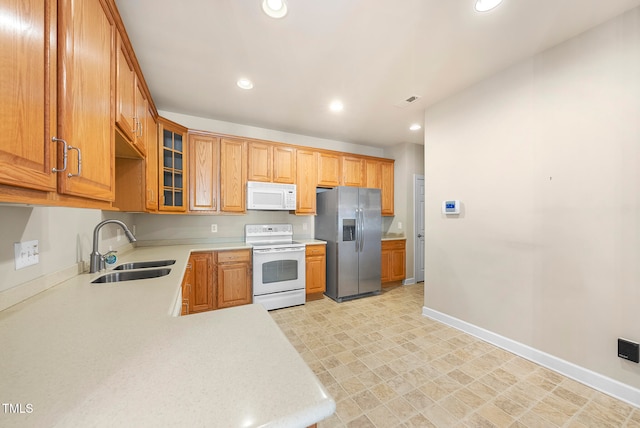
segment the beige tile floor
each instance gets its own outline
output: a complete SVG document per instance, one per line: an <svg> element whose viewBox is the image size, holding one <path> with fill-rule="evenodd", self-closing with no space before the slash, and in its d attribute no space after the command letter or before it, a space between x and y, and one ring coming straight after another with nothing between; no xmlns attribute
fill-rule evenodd
<svg viewBox="0 0 640 428"><path fill-rule="evenodd" d="M392 288L379 295L338 304L327 298L301 306L272 311L272 315L283 331L336 401L338 409L332 417L318 424L319 427L626 427L640 427L640 410L535 364L450 327L422 316L423 284Z"/></svg>

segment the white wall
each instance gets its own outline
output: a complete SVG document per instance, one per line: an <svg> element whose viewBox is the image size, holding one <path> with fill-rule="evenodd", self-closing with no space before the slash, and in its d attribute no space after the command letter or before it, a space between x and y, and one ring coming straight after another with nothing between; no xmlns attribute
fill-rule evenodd
<svg viewBox="0 0 640 428"><path fill-rule="evenodd" d="M92 247L93 229L102 219L112 218L121 220L130 226L133 218L131 214L104 212L99 210L74 208L19 206L0 206L0 279L0 293L32 280L76 266L81 262L88 262ZM19 270L15 270L14 259L14 242L39 240L39 263ZM116 227L106 226L101 230L99 249L103 253L111 247L116 250L127 245L128 241L123 235L118 242L116 234Z"/></svg>
<svg viewBox="0 0 640 428"><path fill-rule="evenodd" d="M617 337L640 340L640 7L599 27L517 65L429 109L425 115L426 223L425 306L514 340L636 388L640 388L640 366L617 358ZM446 218L439 212L442 199L461 199L464 210L458 218Z"/></svg>
<svg viewBox="0 0 640 428"><path fill-rule="evenodd" d="M136 226L136 238L140 241L169 241L165 243L180 243L185 240L207 243L212 242L244 242L244 224L291 223L294 227L294 238L299 239L308 239L313 238L314 216L298 216L280 211L248 211L247 215L171 215L149 214L136 214L133 219ZM211 224L217 224L218 233L211 233Z"/></svg>
<svg viewBox="0 0 640 428"><path fill-rule="evenodd" d="M413 281L414 277L414 247L415 243L414 222L414 205L413 178L414 174L424 175L424 146L408 143L395 145L385 150L385 157L394 159L394 217L383 217L383 228L385 233L403 233L406 237L406 273L408 281Z"/></svg>
<svg viewBox="0 0 640 428"><path fill-rule="evenodd" d="M375 147L348 143L340 141L324 139L246 125L199 117L172 112L164 111L158 111L159 115L182 125L190 129L226 134L249 138L253 138L282 143L312 147L379 157L383 157L383 149Z"/></svg>

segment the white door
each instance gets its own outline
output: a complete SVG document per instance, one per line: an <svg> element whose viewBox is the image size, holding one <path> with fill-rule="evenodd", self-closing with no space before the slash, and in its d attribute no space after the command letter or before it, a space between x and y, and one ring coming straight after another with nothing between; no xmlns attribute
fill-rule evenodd
<svg viewBox="0 0 640 428"><path fill-rule="evenodd" d="M415 278L416 282L424 282L424 270L425 260L424 256L425 252L425 213L424 209L425 203L425 192L424 175L414 175L414 205L415 209L414 216L415 227L414 230L416 235L414 240L415 244L414 253Z"/></svg>

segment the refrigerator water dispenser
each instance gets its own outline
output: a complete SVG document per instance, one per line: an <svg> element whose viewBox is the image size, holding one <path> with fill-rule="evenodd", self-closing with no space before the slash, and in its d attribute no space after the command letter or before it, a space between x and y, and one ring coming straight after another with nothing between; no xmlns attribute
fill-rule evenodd
<svg viewBox="0 0 640 428"><path fill-rule="evenodd" d="M355 239L356 234L355 227L356 224L355 219L344 219L343 222L343 236L342 241L354 241Z"/></svg>

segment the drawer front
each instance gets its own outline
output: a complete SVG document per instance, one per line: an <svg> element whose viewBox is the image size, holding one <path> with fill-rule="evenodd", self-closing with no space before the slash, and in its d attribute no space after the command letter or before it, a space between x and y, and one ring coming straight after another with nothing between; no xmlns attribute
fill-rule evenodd
<svg viewBox="0 0 640 428"><path fill-rule="evenodd" d="M306 248L306 256L318 256L325 255L326 252L325 245L321 244L322 245L307 245Z"/></svg>
<svg viewBox="0 0 640 428"><path fill-rule="evenodd" d="M382 249L392 250L397 249L404 249L406 241L404 240L391 240L389 241L382 241L381 246Z"/></svg>
<svg viewBox="0 0 640 428"><path fill-rule="evenodd" d="M219 264L222 263L248 262L252 261L251 260L251 254L250 250L233 250L229 251L219 251L217 254L217 259Z"/></svg>

